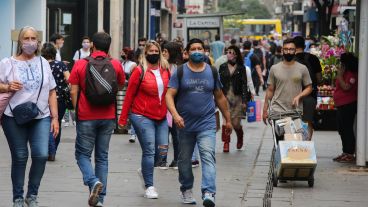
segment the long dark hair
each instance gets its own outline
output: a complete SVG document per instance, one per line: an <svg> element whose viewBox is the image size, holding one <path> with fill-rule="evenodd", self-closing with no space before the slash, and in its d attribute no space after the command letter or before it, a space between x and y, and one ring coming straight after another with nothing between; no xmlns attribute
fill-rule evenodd
<svg viewBox="0 0 368 207"><path fill-rule="evenodd" d="M176 42L168 42L161 45L161 48L162 52L165 48L168 52L170 57L169 57L168 61L170 64L174 64L179 65L183 64L182 51L183 50L182 45Z"/></svg>
<svg viewBox="0 0 368 207"><path fill-rule="evenodd" d="M237 46L232 45L228 47L227 50L234 50L236 57L236 64L240 65L244 65L244 63L240 50Z"/></svg>
<svg viewBox="0 0 368 207"><path fill-rule="evenodd" d="M358 58L353 54L355 53L348 52L346 53L341 54L341 59L340 57L341 63L344 67L346 71L357 72L358 72Z"/></svg>

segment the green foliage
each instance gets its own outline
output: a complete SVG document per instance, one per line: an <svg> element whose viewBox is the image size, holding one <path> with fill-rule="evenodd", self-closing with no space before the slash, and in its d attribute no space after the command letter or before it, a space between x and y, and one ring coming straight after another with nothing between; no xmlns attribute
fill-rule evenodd
<svg viewBox="0 0 368 207"><path fill-rule="evenodd" d="M265 5L260 4L258 0L219 0L218 4L220 12L244 12L244 15L242 15L232 16L231 18L247 19L248 18L263 19L267 19L271 18L271 15Z"/></svg>

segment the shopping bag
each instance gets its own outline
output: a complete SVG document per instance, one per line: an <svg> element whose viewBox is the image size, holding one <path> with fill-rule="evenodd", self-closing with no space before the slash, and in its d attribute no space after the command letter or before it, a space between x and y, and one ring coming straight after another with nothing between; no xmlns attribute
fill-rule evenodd
<svg viewBox="0 0 368 207"><path fill-rule="evenodd" d="M250 124L250 122L255 122L256 120L256 102L254 101L249 101L247 105L247 120Z"/></svg>

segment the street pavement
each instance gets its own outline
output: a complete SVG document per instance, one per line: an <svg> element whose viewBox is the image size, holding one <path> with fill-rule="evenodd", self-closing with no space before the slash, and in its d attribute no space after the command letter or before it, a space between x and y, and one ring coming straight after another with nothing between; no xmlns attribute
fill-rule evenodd
<svg viewBox="0 0 368 207"><path fill-rule="evenodd" d="M333 162L332 158L341 152L341 143L337 132L323 132L317 131L314 137L317 153L318 163L315 175L315 183L314 188L309 188L306 182L297 181L279 184L278 188L273 188L273 194L268 205L277 206L368 206L368 175L367 171L354 172L354 164L342 164ZM271 129L260 122L252 123L247 123L243 120L245 135L245 145L242 150L236 150L236 135L232 133L231 151L225 155L222 151L221 133L217 133L217 185L216 206L223 207L238 207L262 206L266 191L269 174L271 155L273 144ZM171 169L165 170L155 169L154 180L155 186L160 194L157 200L144 199L140 180L137 174L137 170L140 166L141 154L139 143L128 143L129 135L113 135L110 145L109 164L108 191L105 200L105 207L160 207L164 206L173 207L188 206L181 204L179 196L178 170ZM39 193L39 206L62 207L66 206L77 207L87 206L88 188L83 185L82 178L74 157L75 127L62 128L62 139L55 162L48 162ZM12 191L10 175L10 154L4 134L1 129L0 134L0 207L8 207L12 205ZM197 200L197 206L201 206L200 182L201 168L193 168L195 178L194 195ZM170 147L168 161L172 161L172 151Z"/></svg>

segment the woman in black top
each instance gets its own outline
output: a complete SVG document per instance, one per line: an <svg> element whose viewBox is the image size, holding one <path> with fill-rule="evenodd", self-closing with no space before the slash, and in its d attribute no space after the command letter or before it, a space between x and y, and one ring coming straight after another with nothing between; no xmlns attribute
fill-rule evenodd
<svg viewBox="0 0 368 207"><path fill-rule="evenodd" d="M64 116L66 109L72 109L71 99L70 92L67 81L70 74L67 67L63 62L55 60L56 54L56 50L54 46L50 43L45 43L42 48L41 55L49 62L56 84L56 90L58 105L58 117L60 130L58 135L55 138L50 132L49 141L49 154L48 161L55 161L55 157L58 146L60 142L61 132L61 120Z"/></svg>
<svg viewBox="0 0 368 207"><path fill-rule="evenodd" d="M247 98L247 81L246 70L239 48L235 46L230 46L227 51L227 57L228 61L220 66L219 71L221 83L223 84L223 92L227 98L229 106L231 116L232 124L237 135L237 149L241 149L243 145L243 130L241 124L241 117L244 116L244 112L246 108ZM222 128L222 140L224 143L223 152L229 152L230 135L226 135L225 130L223 125Z"/></svg>

